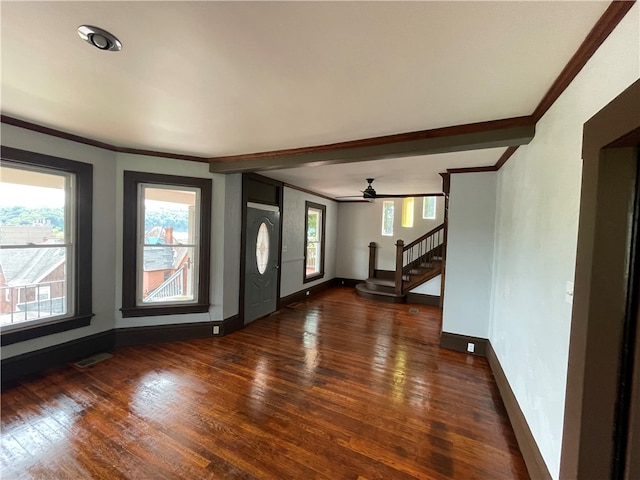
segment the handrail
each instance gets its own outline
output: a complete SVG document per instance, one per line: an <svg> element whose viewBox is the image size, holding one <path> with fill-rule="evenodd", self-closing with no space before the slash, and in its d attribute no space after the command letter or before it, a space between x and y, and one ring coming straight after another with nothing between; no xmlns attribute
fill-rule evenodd
<svg viewBox="0 0 640 480"><path fill-rule="evenodd" d="M405 279L409 279L413 270L419 268L423 265L432 265L435 257L441 257L444 240L444 224L441 224L405 246L403 240L398 240L396 244L396 259L395 282L395 289L397 294L402 294L405 290Z"/></svg>
<svg viewBox="0 0 640 480"><path fill-rule="evenodd" d="M149 293L143 300L143 302L156 301L160 301L165 298L169 297L182 295L184 288L183 275L186 268L186 263L182 267L177 270L161 284ZM156 298L156 297L160 297L156 300L152 300ZM160 295L167 293L169 295Z"/></svg>
<svg viewBox="0 0 640 480"><path fill-rule="evenodd" d="M412 247L418 243L419 243L427 237L435 233L440 230L444 230L444 224L441 224L430 231L426 233L417 239L413 241L406 245L405 245L404 249L406 250Z"/></svg>

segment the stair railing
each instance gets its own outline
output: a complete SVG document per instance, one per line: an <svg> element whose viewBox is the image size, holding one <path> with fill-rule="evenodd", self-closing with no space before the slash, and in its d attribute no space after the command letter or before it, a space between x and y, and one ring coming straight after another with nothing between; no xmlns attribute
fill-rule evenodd
<svg viewBox="0 0 640 480"><path fill-rule="evenodd" d="M166 299L184 295L184 275L186 272L187 265L185 264L164 281L164 282L148 294L143 300L144 303L162 301Z"/></svg>
<svg viewBox="0 0 640 480"><path fill-rule="evenodd" d="M397 295L404 293L404 282L409 280L411 275L411 271L418 268L424 264L431 265L436 257L442 257L442 249L444 241L444 223L428 232L405 246L403 240L398 240L396 244L395 290Z"/></svg>

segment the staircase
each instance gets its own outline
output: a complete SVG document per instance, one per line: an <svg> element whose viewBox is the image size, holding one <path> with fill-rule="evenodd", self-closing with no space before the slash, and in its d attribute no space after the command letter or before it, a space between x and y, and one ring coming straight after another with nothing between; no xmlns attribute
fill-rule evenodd
<svg viewBox="0 0 640 480"><path fill-rule="evenodd" d="M398 240L396 244L396 266L395 271L381 271L375 269L375 260L377 245L373 241L369 246L370 250L369 261L369 276L365 282L356 285L356 290L359 295L366 298L382 300L401 304L405 301L407 292L425 282L441 274L443 269L443 257L445 245L444 225L441 225L405 246L403 240Z"/></svg>

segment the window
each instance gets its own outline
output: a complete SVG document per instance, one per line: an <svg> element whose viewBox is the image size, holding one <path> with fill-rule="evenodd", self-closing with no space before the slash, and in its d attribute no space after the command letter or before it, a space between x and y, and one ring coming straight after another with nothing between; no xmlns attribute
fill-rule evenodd
<svg viewBox="0 0 640 480"><path fill-rule="evenodd" d="M206 312L209 308L211 179L185 177L124 171L123 279L122 312L124 317Z"/></svg>
<svg viewBox="0 0 640 480"><path fill-rule="evenodd" d="M423 208L422 219L436 219L436 201L437 197L423 197Z"/></svg>
<svg viewBox="0 0 640 480"><path fill-rule="evenodd" d="M403 198L402 217L402 227L409 228L413 227L414 217L414 197Z"/></svg>
<svg viewBox="0 0 640 480"><path fill-rule="evenodd" d="M382 236L393 236L394 214L394 201L383 201L382 208Z"/></svg>
<svg viewBox="0 0 640 480"><path fill-rule="evenodd" d="M318 279L324 277L324 254L325 220L326 206L309 202L305 202L306 211L305 224L305 259L304 282Z"/></svg>
<svg viewBox="0 0 640 480"><path fill-rule="evenodd" d="M0 319L3 345L10 344L88 325L92 316L91 280L92 276L92 165L6 147L2 147L2 164L0 168Z"/></svg>

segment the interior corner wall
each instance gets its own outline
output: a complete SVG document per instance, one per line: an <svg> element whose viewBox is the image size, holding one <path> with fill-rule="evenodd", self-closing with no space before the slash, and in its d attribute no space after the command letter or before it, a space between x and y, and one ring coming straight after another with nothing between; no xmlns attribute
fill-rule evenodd
<svg viewBox="0 0 640 480"><path fill-rule="evenodd" d="M29 340L1 347L2 360L18 355L49 347L113 329L114 325L114 305L116 276L116 239L114 226L116 221L115 202L116 161L114 152L57 138L6 124L0 124L0 130L2 145L38 153L93 164L93 222L92 283L93 317L89 326Z"/></svg>
<svg viewBox="0 0 640 480"><path fill-rule="evenodd" d="M385 236L381 235L382 225L382 213L383 199L377 199L372 202L342 202L338 204L338 243L340 247L338 253L336 276L340 278L363 280L368 277L369 245L373 241L378 245L376 268L380 270L395 270L396 240L401 239L407 244L443 223L444 215L444 197L436 197L436 218L432 220L422 219L422 197L416 197L414 212L414 227L406 228L401 226L402 199L388 199L394 201L394 236Z"/></svg>
<svg viewBox="0 0 640 480"><path fill-rule="evenodd" d="M482 338L488 338L493 274L496 194L496 172L482 172L451 175L447 240L446 265L442 327L443 332Z"/></svg>
<svg viewBox="0 0 640 480"><path fill-rule="evenodd" d="M535 137L529 145L521 147L498 173L495 256L491 317L489 339L517 400L552 477L559 478L570 328L572 305L564 300L568 281L574 281L582 164L581 159L583 124L640 76L640 5L636 4L594 55L576 78L538 123Z"/></svg>
<svg viewBox="0 0 640 480"><path fill-rule="evenodd" d="M223 292L222 299L222 319L227 319L239 313L240 279L241 235L242 225L242 174L228 174L223 176L225 183L224 199L217 198L215 194L216 184L214 180L214 207L218 205L224 205L224 218L219 210L214 215L212 228L214 232L223 232L223 256L218 258L223 258L223 270L214 269L213 287L215 292ZM213 255L219 255L220 246L218 240Z"/></svg>
<svg viewBox="0 0 640 480"><path fill-rule="evenodd" d="M338 210L337 202L317 196L288 187L284 187L282 217L282 245L280 298L285 297L309 287L325 282L336 277ZM305 219L306 215L305 206L306 201L326 206L325 219L325 250L324 273L323 278L312 282L304 283L304 257Z"/></svg>

